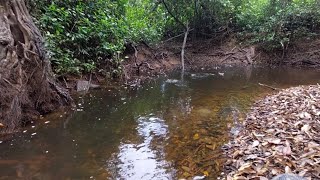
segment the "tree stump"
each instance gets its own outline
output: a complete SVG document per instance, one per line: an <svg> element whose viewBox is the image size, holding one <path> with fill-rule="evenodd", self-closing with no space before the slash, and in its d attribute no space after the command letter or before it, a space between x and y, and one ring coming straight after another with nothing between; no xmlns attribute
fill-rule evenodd
<svg viewBox="0 0 320 180"><path fill-rule="evenodd" d="M0 122L3 126L0 130L1 133L9 133L14 131L25 123L39 117L39 115L48 113L56 109L61 106L69 105L72 101L67 91L56 84L44 47L43 38L39 30L34 24L25 4L24 0L0 0Z"/></svg>

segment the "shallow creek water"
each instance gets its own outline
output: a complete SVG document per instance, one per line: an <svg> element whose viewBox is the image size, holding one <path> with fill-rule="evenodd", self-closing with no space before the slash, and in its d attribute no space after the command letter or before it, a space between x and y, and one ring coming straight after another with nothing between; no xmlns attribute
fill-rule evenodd
<svg viewBox="0 0 320 180"><path fill-rule="evenodd" d="M230 128L239 120L243 119L243 115L250 107L255 99L272 92L269 88L259 86L258 83L267 84L274 87L282 88L299 85L320 83L320 72L316 70L279 68L225 67L208 70L204 70L200 73L186 73L182 81L179 75L174 75L151 82L136 90L107 88L76 97L77 107L74 111L64 111L52 114L42 119L37 123L25 129L20 133L1 141L0 148L0 179L126 179L139 180L189 178L198 177L209 174L210 179L215 179L220 175L223 161L220 148L228 139Z"/></svg>

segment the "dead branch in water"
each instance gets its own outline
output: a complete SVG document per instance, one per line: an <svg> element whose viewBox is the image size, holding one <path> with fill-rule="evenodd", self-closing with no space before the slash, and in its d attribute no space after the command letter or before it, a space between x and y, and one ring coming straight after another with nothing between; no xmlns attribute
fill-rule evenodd
<svg viewBox="0 0 320 180"><path fill-rule="evenodd" d="M258 84L258 85L269 88L273 90L279 90L279 89L265 84L259 83Z"/></svg>
<svg viewBox="0 0 320 180"><path fill-rule="evenodd" d="M184 72L185 68L184 58L185 58L184 56L185 52L185 48L189 32L190 32L190 28L188 22L185 24L175 16L166 3L165 0L162 0L162 3L169 14L174 18L176 22L182 26L185 30L184 35L184 39L181 52L181 58L182 68L182 72Z"/></svg>
<svg viewBox="0 0 320 180"><path fill-rule="evenodd" d="M182 69L183 73L185 69L185 59L184 61L185 55L185 48L187 40L187 39L189 32L190 29L187 23L186 28L186 29L183 43L181 53L181 57Z"/></svg>

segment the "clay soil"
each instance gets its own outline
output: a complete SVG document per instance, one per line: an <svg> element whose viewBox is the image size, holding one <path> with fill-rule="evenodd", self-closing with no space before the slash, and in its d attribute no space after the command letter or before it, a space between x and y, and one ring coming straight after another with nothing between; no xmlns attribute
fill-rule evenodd
<svg viewBox="0 0 320 180"><path fill-rule="evenodd" d="M222 41L204 40L187 42L185 60L186 58L186 69L189 70L206 69L215 68L216 66L231 65L238 65L242 66L253 65L273 66L280 65L285 65L303 67L320 67L320 39L312 40L308 39L304 39L294 42L284 51L280 49L272 51L266 51L262 46L244 45L240 45L233 37ZM140 44L136 49L136 54L133 48L129 48L127 52L129 58L123 64L123 68L124 74L122 78L126 84L132 85L133 84L137 85L144 81L167 73L173 70L181 69L180 55L182 43L177 40L174 42L167 42L152 48L144 44Z"/></svg>

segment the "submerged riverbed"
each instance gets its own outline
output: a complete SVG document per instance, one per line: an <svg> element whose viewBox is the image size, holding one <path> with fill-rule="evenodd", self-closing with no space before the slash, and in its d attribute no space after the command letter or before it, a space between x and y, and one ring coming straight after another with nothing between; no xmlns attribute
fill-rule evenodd
<svg viewBox="0 0 320 180"><path fill-rule="evenodd" d="M54 113L25 129L20 133L2 140L0 146L0 179L98 179L176 179L177 177L190 178L197 176L207 175L215 179L220 175L223 162L226 160L221 155L220 147L228 141L231 127L234 134L238 130L232 127L242 119L254 100L272 92L272 89L257 85L261 83L279 88L283 88L299 85L315 84L320 82L320 72L316 70L280 68L225 67L194 73L188 73L182 78L178 75L173 75L153 81L136 90L108 88L96 91L92 91L87 94L76 97L77 105L74 111Z"/></svg>

